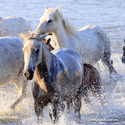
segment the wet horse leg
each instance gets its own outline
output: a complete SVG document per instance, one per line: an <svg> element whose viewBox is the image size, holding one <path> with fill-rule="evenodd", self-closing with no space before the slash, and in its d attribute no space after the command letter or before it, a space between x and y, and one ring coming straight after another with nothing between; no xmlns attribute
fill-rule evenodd
<svg viewBox="0 0 125 125"><path fill-rule="evenodd" d="M37 118L37 120L38 124L42 124L43 116L43 109L46 105L47 106L48 103L43 103L35 101L34 102L34 107Z"/></svg>
<svg viewBox="0 0 125 125"><path fill-rule="evenodd" d="M106 108L106 107L108 104L108 102L104 95L102 94L101 90L97 90L99 91L92 91L93 95L97 98L98 98L99 101L104 108Z"/></svg>
<svg viewBox="0 0 125 125"><path fill-rule="evenodd" d="M50 117L53 125L54 123L55 125L55 121L56 123L59 119L59 118L64 110L65 108L65 106L63 102L62 101L61 97L56 95L54 98L54 103L53 101L52 107L50 113Z"/></svg>
<svg viewBox="0 0 125 125"><path fill-rule="evenodd" d="M50 98L46 98L48 97L39 86L35 81L34 83L34 87L33 85L32 91L34 102L34 107L37 118L37 122L40 124L42 124L43 112L43 108L48 105L49 102L52 102L48 99Z"/></svg>
<svg viewBox="0 0 125 125"><path fill-rule="evenodd" d="M71 108L73 104L72 103L72 99L68 96L66 100L67 112L69 114L71 110Z"/></svg>
<svg viewBox="0 0 125 125"><path fill-rule="evenodd" d="M11 109L15 109L15 107L19 102L23 100L24 97L25 99L26 95L26 86L28 81L26 80L24 79L26 78L21 78L19 77L15 79L11 82L15 82L14 83L17 88L19 92L17 100L11 105L10 106Z"/></svg>
<svg viewBox="0 0 125 125"><path fill-rule="evenodd" d="M103 94L102 95L101 88L101 80L99 72L98 73L97 69L90 65L91 72L90 70L89 77L90 77L89 80L89 90L91 90L94 96L98 98L100 102L103 106L106 105L107 101Z"/></svg>
<svg viewBox="0 0 125 125"><path fill-rule="evenodd" d="M101 89L101 82L99 78L99 74L97 73L94 75L93 73L93 77L94 78L90 79L90 84L89 88L95 97L99 99L100 102L103 107L107 105L107 101L104 95L102 94ZM97 76L98 76L98 77L97 78Z"/></svg>
<svg viewBox="0 0 125 125"><path fill-rule="evenodd" d="M114 73L115 75L117 73L113 66L113 62L114 61L110 60L110 52L105 51L104 54L103 58L101 58L102 62L108 67L109 71L110 74Z"/></svg>
<svg viewBox="0 0 125 125"><path fill-rule="evenodd" d="M74 107L75 117L75 121L78 123L80 123L81 119L80 111L81 109L81 92L79 91L78 90L77 95L76 93L74 100L73 98L74 102Z"/></svg>
<svg viewBox="0 0 125 125"><path fill-rule="evenodd" d="M84 99L86 103L90 103L91 102L89 98L88 97L88 87L84 87L83 89L83 93Z"/></svg>

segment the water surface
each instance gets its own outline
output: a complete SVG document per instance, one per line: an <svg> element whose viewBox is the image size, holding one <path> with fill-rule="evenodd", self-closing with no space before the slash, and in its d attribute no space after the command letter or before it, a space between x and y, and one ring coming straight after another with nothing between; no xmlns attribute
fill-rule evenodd
<svg viewBox="0 0 125 125"><path fill-rule="evenodd" d="M92 104L86 104L83 99L82 103L82 107L81 111L82 117L82 124L91 125L97 124L104 125L110 125L114 124L117 125L121 124L125 124L125 82L124 78L125 74L125 66L121 62L122 48L124 44L125 32L125 1L123 0L64 0L37 0L39 1L33 0L4 0L0 0L0 13L2 18L9 16L18 16L22 17L27 20L30 24L33 30L35 30L39 22L39 18L43 15L45 8L48 7L54 8L59 5L61 7L64 17L68 19L70 23L79 29L86 25L93 24L98 25L104 29L108 35L110 39L111 43L111 50L112 54L111 56L114 62L114 66L118 72L123 78L122 80L110 81L109 74L101 62L95 65L98 69L101 75L102 81L102 90L108 101L109 106L107 110L105 110L94 96L89 91L89 96ZM0 88L0 125L37 125L36 116L34 112L33 101L31 90L31 86L32 82L29 82L27 89L27 97L17 106L15 111L13 111L8 108L11 103L16 99L18 92L13 84L10 84ZM65 110L61 118L60 117L59 125L77 125L73 119L73 114L72 112L68 115ZM49 106L44 109L44 125L50 125L51 123L48 113L49 113Z"/></svg>

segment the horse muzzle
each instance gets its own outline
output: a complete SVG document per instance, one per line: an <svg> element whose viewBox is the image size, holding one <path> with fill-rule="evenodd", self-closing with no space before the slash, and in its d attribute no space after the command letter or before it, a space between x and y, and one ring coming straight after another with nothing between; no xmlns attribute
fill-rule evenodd
<svg viewBox="0 0 125 125"><path fill-rule="evenodd" d="M28 80L32 80L33 78L33 74L35 73L31 70L27 71L24 71L23 73L26 79Z"/></svg>

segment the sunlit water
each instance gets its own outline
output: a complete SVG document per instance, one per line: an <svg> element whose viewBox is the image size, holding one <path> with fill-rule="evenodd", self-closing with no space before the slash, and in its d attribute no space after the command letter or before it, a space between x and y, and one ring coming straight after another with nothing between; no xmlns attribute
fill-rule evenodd
<svg viewBox="0 0 125 125"><path fill-rule="evenodd" d="M108 101L108 105L107 109L104 109L95 97L89 91L89 96L92 104L86 104L83 99L82 104L81 114L82 118L82 124L91 125L97 124L104 125L110 125L114 124L117 125L121 124L125 124L125 65L121 63L122 49L124 44L125 32L125 1L123 0L64 0L55 1L49 0L19 0L21 1L15 0L0 0L0 13L2 18L13 15L22 17L27 20L30 24L34 31L39 22L39 19L42 15L46 7L55 7L59 4L61 6L63 15L78 29L86 25L91 24L95 24L100 26L105 29L111 41L112 59L114 62L114 66L119 74L122 76L122 79L110 80L109 75L107 71L101 62L95 65L98 69L101 75L102 81L102 90L104 94ZM0 125L37 125L36 115L35 114L33 104L33 100L31 90L31 86L32 82L29 82L27 89L27 97L16 107L15 111L8 109L9 105L13 103L17 97L18 91L12 83L0 88ZM59 125L78 125L73 119L73 113L67 114L66 109L59 121ZM51 123L49 116L49 106L44 109L44 114L43 125L50 125Z"/></svg>

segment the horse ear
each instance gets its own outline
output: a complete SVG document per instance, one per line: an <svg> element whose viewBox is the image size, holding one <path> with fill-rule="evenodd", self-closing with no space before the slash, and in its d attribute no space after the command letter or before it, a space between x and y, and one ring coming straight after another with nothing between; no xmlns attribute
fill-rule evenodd
<svg viewBox="0 0 125 125"><path fill-rule="evenodd" d="M55 10L58 11L60 8L60 6L57 6Z"/></svg>
<svg viewBox="0 0 125 125"><path fill-rule="evenodd" d="M48 34L43 34L45 35L40 36L38 39L39 42L43 40Z"/></svg>
<svg viewBox="0 0 125 125"><path fill-rule="evenodd" d="M19 33L23 40L25 38L26 36L26 35L22 33Z"/></svg>
<svg viewBox="0 0 125 125"><path fill-rule="evenodd" d="M47 6L45 10L48 10L48 8Z"/></svg>

